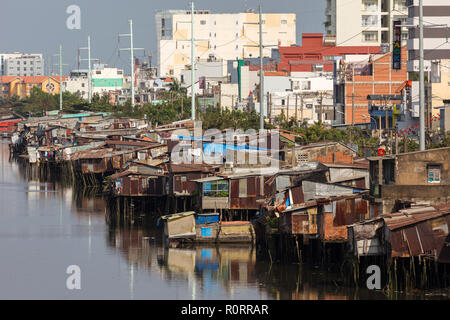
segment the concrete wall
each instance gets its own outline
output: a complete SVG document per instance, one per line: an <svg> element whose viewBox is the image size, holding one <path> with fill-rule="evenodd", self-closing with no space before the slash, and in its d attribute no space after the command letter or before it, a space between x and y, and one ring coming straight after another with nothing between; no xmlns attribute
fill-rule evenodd
<svg viewBox="0 0 450 320"><path fill-rule="evenodd" d="M441 170L440 185L446 185L450 190L450 147L446 148L434 149L398 155L396 162L396 186L402 185L417 186L425 186L436 185L433 183L429 183L427 179L427 165L432 164L441 164Z"/></svg>

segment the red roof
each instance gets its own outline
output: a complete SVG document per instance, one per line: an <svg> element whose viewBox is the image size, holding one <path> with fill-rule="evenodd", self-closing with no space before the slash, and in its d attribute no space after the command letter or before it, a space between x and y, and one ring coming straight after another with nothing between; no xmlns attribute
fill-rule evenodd
<svg viewBox="0 0 450 320"><path fill-rule="evenodd" d="M22 79L22 82L26 84L36 84L41 83L45 81L50 77L48 76L1 76L0 79L0 83L9 83L18 78ZM54 81L59 82L59 76L50 76ZM62 79L63 81L67 79L69 77L67 76L63 76Z"/></svg>

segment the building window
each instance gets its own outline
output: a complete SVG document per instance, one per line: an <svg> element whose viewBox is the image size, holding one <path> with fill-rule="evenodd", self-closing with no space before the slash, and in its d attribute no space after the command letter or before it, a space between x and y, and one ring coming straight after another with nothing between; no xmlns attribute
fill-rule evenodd
<svg viewBox="0 0 450 320"><path fill-rule="evenodd" d="M374 42L378 41L378 32L364 32L363 35L363 41L368 42Z"/></svg>
<svg viewBox="0 0 450 320"><path fill-rule="evenodd" d="M429 165L427 166L428 178L428 182L431 183L440 183L440 179L441 167L440 165Z"/></svg>
<svg viewBox="0 0 450 320"><path fill-rule="evenodd" d="M281 24L287 24L287 20L283 20L285 19L281 20Z"/></svg>
<svg viewBox="0 0 450 320"><path fill-rule="evenodd" d="M201 20L200 23L201 25L205 25L206 23L206 21L205 20Z"/></svg>
<svg viewBox="0 0 450 320"><path fill-rule="evenodd" d="M376 1L367 1L363 2L363 5L364 11L377 11L378 8L377 3Z"/></svg>
<svg viewBox="0 0 450 320"><path fill-rule="evenodd" d="M306 109L312 109L313 107L313 105L311 104L306 104Z"/></svg>
<svg viewBox="0 0 450 320"><path fill-rule="evenodd" d="M377 26L378 21L378 17L375 15L363 15L362 18L362 24L360 24L364 27L375 26Z"/></svg>
<svg viewBox="0 0 450 320"><path fill-rule="evenodd" d="M207 182L203 183L203 194L204 196L215 197L228 197L229 193L229 188L228 181L224 180L221 180L217 181Z"/></svg>

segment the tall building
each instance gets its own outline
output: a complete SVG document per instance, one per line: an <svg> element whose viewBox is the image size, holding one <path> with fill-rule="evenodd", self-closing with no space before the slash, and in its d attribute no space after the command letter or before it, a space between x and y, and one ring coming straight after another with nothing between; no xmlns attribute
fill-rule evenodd
<svg viewBox="0 0 450 320"><path fill-rule="evenodd" d="M194 36L196 40L195 55L196 59L206 59L211 57L224 60L233 60L251 57L259 57L259 14L254 12L234 13L212 13L207 10L194 10ZM157 13L155 17L157 34L158 60L158 75L179 78L182 69L189 65L191 60L191 10L169 10ZM284 46L289 46L296 43L296 15L288 13L268 13L262 14L263 26L263 45L276 47L279 43ZM271 47L266 47L263 52L264 56L270 56Z"/></svg>
<svg viewBox="0 0 450 320"><path fill-rule="evenodd" d="M0 59L2 63L1 68L1 75L12 76L44 76L44 60L42 54L19 54L15 53L13 54L0 54Z"/></svg>
<svg viewBox="0 0 450 320"><path fill-rule="evenodd" d="M439 107L443 106L443 100L447 99L450 88L447 75L449 74L450 68L448 61L450 54L449 30L450 26L450 2L447 0L423 0L423 32L425 84L425 126L433 131L439 127ZM419 0L408 0L408 15L407 24L414 27L409 28L407 44L408 53L408 59L407 70L409 73L409 79L412 80L412 103L418 110L419 106L419 84L418 80L419 64Z"/></svg>
<svg viewBox="0 0 450 320"><path fill-rule="evenodd" d="M423 32L424 40L424 55L426 71L431 71L431 64L432 60L450 59L450 43L449 39L450 17L450 2L447 0L423 0L423 14L424 28ZM418 27L419 21L419 0L408 0L408 15L407 24L417 26L409 28L409 34L407 42L408 54L408 72L419 71L419 31Z"/></svg>
<svg viewBox="0 0 450 320"><path fill-rule="evenodd" d="M404 25L408 16L407 0L327 0L327 4L325 12L326 18L325 24L326 32L329 37L335 37L336 45L341 46L362 46L375 45L379 46L383 44L387 45L391 45L393 41L393 21L401 20ZM406 40L408 36L408 30L406 27L402 29L402 39Z"/></svg>
<svg viewBox="0 0 450 320"><path fill-rule="evenodd" d="M13 53L0 53L0 74L1 76L5 76L6 74L6 62L9 58L13 58L21 56L21 53L17 52Z"/></svg>

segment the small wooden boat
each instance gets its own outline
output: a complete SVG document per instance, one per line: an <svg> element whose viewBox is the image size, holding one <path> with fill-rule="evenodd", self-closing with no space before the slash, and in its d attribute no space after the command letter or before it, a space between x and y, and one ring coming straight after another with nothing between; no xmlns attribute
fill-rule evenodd
<svg viewBox="0 0 450 320"><path fill-rule="evenodd" d="M170 247L178 246L184 243L255 243L255 232L252 224L248 221L229 221L231 222L220 221L219 213L197 214L190 212L179 213L160 217L164 222L164 235Z"/></svg>

